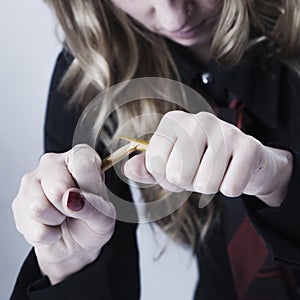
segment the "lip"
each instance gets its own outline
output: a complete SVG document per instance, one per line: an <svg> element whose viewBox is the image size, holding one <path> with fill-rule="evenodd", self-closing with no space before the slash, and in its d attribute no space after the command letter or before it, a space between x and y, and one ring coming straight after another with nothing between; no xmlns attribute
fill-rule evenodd
<svg viewBox="0 0 300 300"><path fill-rule="evenodd" d="M201 30L201 27L205 26L206 21L204 20L194 26L190 28L184 28L178 31L170 32L167 33L168 37L172 38L187 39L196 37L199 31L200 28Z"/></svg>

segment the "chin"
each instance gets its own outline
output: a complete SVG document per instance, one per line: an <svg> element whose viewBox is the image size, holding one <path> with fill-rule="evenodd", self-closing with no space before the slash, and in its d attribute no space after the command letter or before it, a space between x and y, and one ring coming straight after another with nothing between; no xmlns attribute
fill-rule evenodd
<svg viewBox="0 0 300 300"><path fill-rule="evenodd" d="M204 46L208 44L209 42L209 40L205 39L192 39L194 40L188 39L170 39L174 42L180 45L185 47Z"/></svg>

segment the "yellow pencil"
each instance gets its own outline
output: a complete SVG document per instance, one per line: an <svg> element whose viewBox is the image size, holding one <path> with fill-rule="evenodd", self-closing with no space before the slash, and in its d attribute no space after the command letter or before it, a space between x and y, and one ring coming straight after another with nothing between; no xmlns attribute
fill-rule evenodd
<svg viewBox="0 0 300 300"><path fill-rule="evenodd" d="M133 138L132 138L125 136L116 136L119 138L124 139L130 142L130 143L118 149L108 156L102 160L102 164L101 168L104 173L106 171L110 168L119 162L127 156L135 151L140 151L145 152L147 148L148 144L148 142L144 140Z"/></svg>

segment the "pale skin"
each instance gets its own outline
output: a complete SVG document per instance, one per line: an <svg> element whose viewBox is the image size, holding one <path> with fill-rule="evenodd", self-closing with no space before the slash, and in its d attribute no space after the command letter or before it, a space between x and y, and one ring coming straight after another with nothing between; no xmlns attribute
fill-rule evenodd
<svg viewBox="0 0 300 300"><path fill-rule="evenodd" d="M78 145L71 150L61 154L44 154L37 168L32 172L25 175L22 180L19 192L12 205L17 229L23 234L25 238L34 248L42 273L48 275L52 284L59 282L69 275L79 270L85 265L96 259L100 252L102 247L112 236L114 229L115 210L111 203L107 201L106 190L103 185L103 175L100 170L101 160L95 151L87 145ZM83 197L82 201L72 201L70 207L70 192L74 192Z"/></svg>
<svg viewBox="0 0 300 300"><path fill-rule="evenodd" d="M148 146L146 153L138 155L130 159L124 166L124 174L131 179L143 183L150 184L158 182L164 189L179 192L185 190L206 194L213 194L220 192L229 197L236 197L242 194L254 195L271 207L279 207L285 196L292 171L292 156L290 152L265 146L251 136L245 134L236 127L219 119L211 113L202 112L197 114L191 114L180 111L173 111L164 115Z"/></svg>
<svg viewBox="0 0 300 300"><path fill-rule="evenodd" d="M125 164L124 173L128 178L141 182L149 183L158 182L163 188L175 191L188 190L208 194L220 192L229 197L239 196L243 193L256 196L270 207L278 207L285 198L293 167L292 156L290 152L265 146L251 136L246 135L237 128L208 113L191 114L175 111L165 115L151 139L146 153L134 157ZM52 284L58 283L96 259L101 252L101 248L108 242L114 232L115 218L115 208L107 201L107 196L100 167L101 159L93 149L86 145L80 145L67 152L59 154L44 154L37 168L23 177L18 194L14 200L12 206L17 228L34 248L42 273L48 276ZM209 51L195 51L196 47L207 50L213 33L215 16L212 12L215 4L213 0L181 1L157 0L112 0L118 6L135 19L142 22L149 29L192 49L203 62L209 58ZM220 168L215 168L213 176L207 177L217 159ZM220 150L223 154L220 159L213 156ZM200 19L200 29L196 27Z"/></svg>

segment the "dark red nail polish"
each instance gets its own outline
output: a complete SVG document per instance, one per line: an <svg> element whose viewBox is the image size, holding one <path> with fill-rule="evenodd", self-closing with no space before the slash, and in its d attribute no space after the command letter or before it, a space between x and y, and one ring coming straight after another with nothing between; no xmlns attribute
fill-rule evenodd
<svg viewBox="0 0 300 300"><path fill-rule="evenodd" d="M69 209L73 211L80 211L84 206L85 200L84 196L79 193L75 192L69 192L67 203L68 210Z"/></svg>

